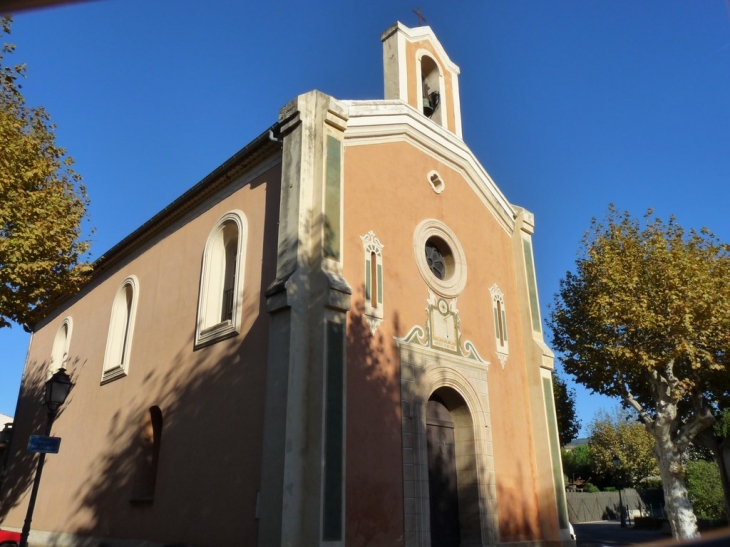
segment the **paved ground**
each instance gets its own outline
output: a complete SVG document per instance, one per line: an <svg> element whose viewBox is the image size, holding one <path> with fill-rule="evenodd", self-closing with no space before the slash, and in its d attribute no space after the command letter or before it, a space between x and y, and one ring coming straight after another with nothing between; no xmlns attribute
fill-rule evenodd
<svg viewBox="0 0 730 547"><path fill-rule="evenodd" d="M625 528L621 528L620 523L615 521L603 521L594 523L585 523L573 524L574 529L577 536L577 547L601 547L624 546L652 542L662 541L672 538L669 534L657 531L645 530L636 530L632 527Z"/></svg>
<svg viewBox="0 0 730 547"><path fill-rule="evenodd" d="M636 530L632 527L621 528L619 522L607 521L602 522L574 524L574 529L577 536L577 547L611 547L644 544L650 544L645 547L655 546L660 547L670 547L678 545L668 532L644 530ZM686 547L730 547L730 528L716 530L702 533L701 538L690 541Z"/></svg>

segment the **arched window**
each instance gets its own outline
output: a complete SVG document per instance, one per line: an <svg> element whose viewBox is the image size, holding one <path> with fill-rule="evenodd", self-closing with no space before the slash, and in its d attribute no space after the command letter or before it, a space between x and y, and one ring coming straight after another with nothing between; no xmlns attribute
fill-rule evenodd
<svg viewBox="0 0 730 547"><path fill-rule="evenodd" d="M48 377L52 376L55 372L61 368L68 368L67 364L72 328L73 325L71 317L67 317L63 321L56 334L52 349L51 357L48 369Z"/></svg>
<svg viewBox="0 0 730 547"><path fill-rule="evenodd" d="M365 269L364 274L364 315L366 320L371 328L374 333L384 316L383 311L383 279L384 275L383 268L382 250L384 246L375 235L373 231L369 231L366 235L360 237L363 244Z"/></svg>
<svg viewBox="0 0 730 547"><path fill-rule="evenodd" d="M139 283L136 276L129 276L122 284L115 297L112 308L101 382L105 383L126 375L128 372L139 290Z"/></svg>
<svg viewBox="0 0 730 547"><path fill-rule="evenodd" d="M200 294L195 342L197 347L237 334L240 330L242 314L243 271L243 261L246 252L247 226L246 218L243 212L236 210L225 214L217 223L208 238L203 258Z"/></svg>
<svg viewBox="0 0 730 547"><path fill-rule="evenodd" d="M423 114L442 126L446 127L446 117L444 105L444 95L443 74L441 69L435 60L423 50L418 53L418 61L417 65L420 73L420 102Z"/></svg>
<svg viewBox="0 0 730 547"><path fill-rule="evenodd" d="M132 502L149 502L153 501L155 489L159 459L163 421L162 412L158 406L153 406L145 416L138 439L137 462L137 467L135 471L134 486L132 497Z"/></svg>

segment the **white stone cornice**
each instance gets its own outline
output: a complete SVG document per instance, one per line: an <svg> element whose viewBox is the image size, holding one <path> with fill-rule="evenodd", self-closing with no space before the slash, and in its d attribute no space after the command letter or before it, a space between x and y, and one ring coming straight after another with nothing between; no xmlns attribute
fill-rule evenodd
<svg viewBox="0 0 730 547"><path fill-rule="evenodd" d="M430 26L422 26L411 28L407 27L399 22L397 22L381 34L381 41L384 41L396 31L400 31L407 41L411 43L418 42L424 39L430 39L432 45L449 70L458 75L460 71L459 67L451 61L448 55L434 33Z"/></svg>
<svg viewBox="0 0 730 547"><path fill-rule="evenodd" d="M347 129L344 134L346 146L370 145L398 142L406 142L441 161L453 169L461 173L481 200L493 213L505 230L510 234L514 231L516 211L499 189L469 147L458 137L425 117L414 108L399 100L381 100L379 101L345 101L349 106L349 119Z"/></svg>

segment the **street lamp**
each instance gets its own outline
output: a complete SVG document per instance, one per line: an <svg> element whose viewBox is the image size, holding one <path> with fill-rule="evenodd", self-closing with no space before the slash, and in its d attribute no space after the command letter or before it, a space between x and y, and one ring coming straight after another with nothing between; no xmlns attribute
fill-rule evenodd
<svg viewBox="0 0 730 547"><path fill-rule="evenodd" d="M45 403L48 409L47 420L45 434L46 438L50 435L53 422L57 416L58 410L64 403L73 385L65 369L59 368L45 384ZM32 489L28 507L22 531L20 543L19 547L27 547L28 538L34 509L45 459L45 453L41 452L39 457L37 469Z"/></svg>
<svg viewBox="0 0 730 547"><path fill-rule="evenodd" d="M623 504L622 497L622 486L619 481L618 487L619 495L620 511L620 515L621 527L626 528L626 516ZM614 466L618 471L620 468L622 463L618 455L614 454L612 462Z"/></svg>

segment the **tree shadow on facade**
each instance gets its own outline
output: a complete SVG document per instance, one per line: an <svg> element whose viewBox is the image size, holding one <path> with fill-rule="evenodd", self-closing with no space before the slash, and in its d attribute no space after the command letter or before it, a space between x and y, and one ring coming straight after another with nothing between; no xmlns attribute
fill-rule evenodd
<svg viewBox="0 0 730 547"><path fill-rule="evenodd" d="M526 491L520 486L526 483L531 483L534 479L531 473L526 477L521 465L517 469L517 474L511 481L507 479L498 482L497 493L500 516L499 520L500 526L500 540L504 542L529 541L542 538L539 516L535 510L539 505L537 501L537 494L534 490ZM528 503L528 496L532 499Z"/></svg>
<svg viewBox="0 0 730 547"><path fill-rule="evenodd" d="M16 419L12 438L8 451L7 465L4 469L0 469L0 523L2 523L10 510L17 505L31 486L34 478L38 459L38 455L27 451L26 444L30 435L43 433L47 420L47 409L44 403L44 385L47 379L46 374L46 363L39 364L31 363L22 379L20 395L16 411ZM22 422L17 421L22 416Z"/></svg>
<svg viewBox="0 0 730 547"><path fill-rule="evenodd" d="M397 358L397 347L393 336L401 335L398 313L386 320L373 332L364 315L364 288L360 287L353 299L349 315L347 337L347 461L346 478L347 520L346 524L347 544L355 546L393 545L403 533L403 502L400 390L400 371Z"/></svg>
<svg viewBox="0 0 730 547"><path fill-rule="evenodd" d="M106 436L106 449L89 471L89 479L76 487L73 497L79 501L71 524L73 533L100 538L143 538L163 542L206 543L212 535L224 544L235 544L236 539L255 534L255 508L260 469L260 447L247 443L248 437L262 438L263 398L259 392L266 372L260 363L246 358L252 344L267 341L260 316L244 341L230 339L203 351L191 352L193 341L178 351L174 360L177 365L162 375L150 370L145 379L145 386L125 408L119 408L109 421ZM149 428L156 412L163 426L155 444L154 431L150 437Z"/></svg>

